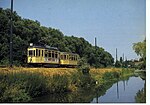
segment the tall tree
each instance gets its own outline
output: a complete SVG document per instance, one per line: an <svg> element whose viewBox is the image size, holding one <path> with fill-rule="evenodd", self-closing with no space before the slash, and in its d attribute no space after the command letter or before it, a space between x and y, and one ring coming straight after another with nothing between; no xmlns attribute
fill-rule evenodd
<svg viewBox="0 0 150 105"><path fill-rule="evenodd" d="M143 62L141 66L143 66L141 68L145 69L146 67L146 39L142 42L134 43L133 45L133 49L137 55L141 57Z"/></svg>
<svg viewBox="0 0 150 105"><path fill-rule="evenodd" d="M111 54L103 49L103 48L96 46L96 52L95 50L95 46L93 46L87 41L83 38L82 37L80 38L73 36L64 36L64 35L60 30L49 27L45 27L40 25L40 22L31 20L29 19L24 19L17 15L17 14L14 10L13 15L13 21L14 25L13 29L13 43L14 41L13 48L13 64L21 65L26 63L24 59L24 58L28 58L26 57L27 53L27 49L29 45L29 43L40 44L45 44L54 47L58 47L59 50L63 52L71 52L79 54L80 57L86 58L87 62L92 66L103 67L112 66L114 61L114 60ZM3 10L1 7L0 9L0 64L7 64L8 62L9 48L9 25L10 11L9 9Z"/></svg>

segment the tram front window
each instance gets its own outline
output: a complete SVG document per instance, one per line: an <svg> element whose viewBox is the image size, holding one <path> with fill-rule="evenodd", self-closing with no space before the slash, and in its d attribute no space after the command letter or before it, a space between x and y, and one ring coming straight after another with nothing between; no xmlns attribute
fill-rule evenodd
<svg viewBox="0 0 150 105"><path fill-rule="evenodd" d="M33 56L33 50L29 50L29 56Z"/></svg>

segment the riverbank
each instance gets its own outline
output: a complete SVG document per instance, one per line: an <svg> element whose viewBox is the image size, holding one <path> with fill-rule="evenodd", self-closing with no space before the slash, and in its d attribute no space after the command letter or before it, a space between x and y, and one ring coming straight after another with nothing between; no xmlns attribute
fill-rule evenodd
<svg viewBox="0 0 150 105"><path fill-rule="evenodd" d="M91 69L89 74L84 76L81 72L74 68L28 68L16 67L11 70L8 68L0 68L0 102L28 102L34 98L42 96L49 94L56 93L73 92L86 88L95 88L99 87L104 88L105 84L113 81L117 81L120 78L124 78L125 76L133 73L133 70L127 69L112 68L96 69Z"/></svg>

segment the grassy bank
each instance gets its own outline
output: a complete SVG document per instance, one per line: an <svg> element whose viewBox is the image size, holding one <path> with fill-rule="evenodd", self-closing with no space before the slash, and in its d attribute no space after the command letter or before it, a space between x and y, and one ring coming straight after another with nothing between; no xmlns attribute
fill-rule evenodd
<svg viewBox="0 0 150 105"><path fill-rule="evenodd" d="M117 78L121 78L126 73L130 74L131 70L130 71L113 68L105 69L107 68L101 69L91 69L89 75L84 75L80 72L74 68L19 68L17 67L12 70L8 68L0 68L0 102L27 102L36 97L42 96L47 94L54 93L68 92L77 91L78 89L85 88L89 88L97 86L103 86L104 83L117 80L115 79ZM96 80L98 84L96 86Z"/></svg>

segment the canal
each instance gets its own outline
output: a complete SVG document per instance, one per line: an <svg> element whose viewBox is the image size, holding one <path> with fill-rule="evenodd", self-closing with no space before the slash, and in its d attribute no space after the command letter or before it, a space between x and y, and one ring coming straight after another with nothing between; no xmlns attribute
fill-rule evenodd
<svg viewBox="0 0 150 105"><path fill-rule="evenodd" d="M138 76L133 76L131 77L130 77L126 80L121 80L117 82L109 84L108 87L108 89L103 89L100 91L99 91L96 89L91 89L79 91L78 92L66 93L53 94L37 98L31 101L32 102L39 102L56 103L133 103L137 102L135 100L136 93L140 90L144 88L145 80L143 80Z"/></svg>
<svg viewBox="0 0 150 105"><path fill-rule="evenodd" d="M102 103L125 103L123 102L128 103L133 103L137 102L135 100L136 93L143 88L144 88L144 83L146 82L139 77L130 77L129 80L124 81L120 81L114 84L113 85L110 89L108 89L106 93L104 93L106 94L97 98L99 99L95 98L92 101L92 103L97 103L95 102Z"/></svg>

